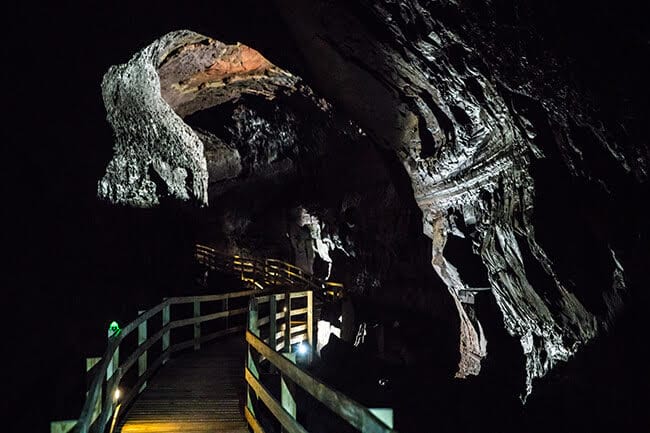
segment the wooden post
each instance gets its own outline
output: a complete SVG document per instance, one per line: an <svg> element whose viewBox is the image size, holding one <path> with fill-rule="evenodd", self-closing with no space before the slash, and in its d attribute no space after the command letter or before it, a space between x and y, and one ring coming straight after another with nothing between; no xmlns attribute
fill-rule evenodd
<svg viewBox="0 0 650 433"><path fill-rule="evenodd" d="M112 405L114 394L119 385L119 379L117 375L115 375L119 368L119 352L120 348L118 343L114 350L106 372L106 390L107 394L105 397L105 401L106 407L110 407L111 411L105 411L101 413L98 422L102 429L104 428L114 409ZM115 322L113 322L109 328L108 333L109 347L113 346L111 340L118 338L120 331ZM117 330L112 329L116 326Z"/></svg>
<svg viewBox="0 0 650 433"><path fill-rule="evenodd" d="M270 330L269 341L269 345L273 350L277 350L276 336L277 334L277 303L275 294L271 294L269 300L269 324Z"/></svg>
<svg viewBox="0 0 650 433"><path fill-rule="evenodd" d="M253 358L251 349L249 344L247 351L247 368L255 378L259 380L259 372L255 358ZM247 383L247 407L251 414L255 415L252 395L254 392ZM255 400L257 400L258 396L255 396Z"/></svg>
<svg viewBox="0 0 650 433"><path fill-rule="evenodd" d="M119 345L117 345L109 362L106 374L106 381L108 382L112 377L117 370L119 366ZM113 331L109 329L108 336L109 342L114 335Z"/></svg>
<svg viewBox="0 0 650 433"><path fill-rule="evenodd" d="M162 325L163 327L167 326L170 322L170 305L163 306L162 315ZM170 331L168 330L163 333L162 340L162 351L163 353L169 349L170 345ZM165 364L167 360L165 358L162 363Z"/></svg>
<svg viewBox="0 0 650 433"><path fill-rule="evenodd" d="M55 421L50 423L50 433L67 433L71 431L76 425L78 421L76 420L67 420L65 421Z"/></svg>
<svg viewBox="0 0 650 433"><path fill-rule="evenodd" d="M314 335L313 330L314 326L313 307L313 291L309 290L307 293L307 340L309 344L308 362L311 363L312 358L315 345L314 344Z"/></svg>
<svg viewBox="0 0 650 433"><path fill-rule="evenodd" d="M99 416L101 412L102 408L102 390L100 387L99 391L99 395L94 409L93 410L92 415L90 421L91 425ZM93 368L97 363L101 361L102 357L93 357L89 358L86 358L86 371L89 384L93 378L89 374ZM86 396L89 394L86 392Z"/></svg>
<svg viewBox="0 0 650 433"><path fill-rule="evenodd" d="M284 334L284 345L283 352L291 353L291 302L290 293L288 290L285 294L284 322L285 327Z"/></svg>
<svg viewBox="0 0 650 433"><path fill-rule="evenodd" d="M240 267L240 277L241 281L244 281L244 274L243 259L241 253L241 249L240 251L239 257Z"/></svg>
<svg viewBox="0 0 650 433"><path fill-rule="evenodd" d="M285 377L283 373L281 376L281 404L283 408L292 418L296 419L297 408L296 404L295 395L295 385L287 379ZM283 355L290 360L295 364L295 354L287 353ZM283 433L287 431L283 428L281 430Z"/></svg>
<svg viewBox="0 0 650 433"><path fill-rule="evenodd" d="M200 322L194 323L194 350L200 349L201 326ZM200 317L200 301L194 301L193 310L193 317L196 318Z"/></svg>
<svg viewBox="0 0 650 433"><path fill-rule="evenodd" d="M140 346L147 341L147 319L138 325L138 346ZM142 355L138 359L138 378L145 374L147 370L148 356L147 351L144 351ZM140 388L139 392L142 392L146 387L146 382L143 382ZM146 311L142 310L138 311L138 315L141 315Z"/></svg>
<svg viewBox="0 0 650 433"><path fill-rule="evenodd" d="M381 421L389 428L391 429L394 427L393 414L393 408L369 408L368 410Z"/></svg>
<svg viewBox="0 0 650 433"><path fill-rule="evenodd" d="M248 330L249 328L250 332L259 337L260 335L258 323L258 306L257 301L255 297L251 296L249 303L249 305Z"/></svg>
<svg viewBox="0 0 650 433"><path fill-rule="evenodd" d="M222 303L222 309L225 313L225 311L229 311L229 299L227 298L225 298ZM229 329L229 316L226 316L225 319L225 329Z"/></svg>

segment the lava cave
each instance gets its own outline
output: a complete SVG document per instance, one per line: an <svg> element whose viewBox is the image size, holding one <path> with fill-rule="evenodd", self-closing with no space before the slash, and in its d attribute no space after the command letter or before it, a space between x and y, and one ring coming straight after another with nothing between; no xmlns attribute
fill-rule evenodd
<svg viewBox="0 0 650 433"><path fill-rule="evenodd" d="M21 214L5 225L12 258L6 264L9 299L4 303L10 360L3 379L9 431L42 431L56 419L76 419L85 400L84 358L101 354L106 346L105 330L113 320L125 324L163 298L225 292L241 284L238 278L205 268L195 261L194 246L201 243L233 256L272 258L287 262L322 281L342 283L345 295L318 307L319 344L309 373L366 407L391 407L396 432L630 432L647 430L650 377L644 367L650 257L648 219L650 148L648 144L650 36L642 7L634 2L499 0L289 0L189 1L172 7L148 2L85 5L11 4L11 33L26 35L4 53L17 77L7 77L6 140L12 152L4 214ZM298 418L311 433L344 431L312 406L313 416Z"/></svg>

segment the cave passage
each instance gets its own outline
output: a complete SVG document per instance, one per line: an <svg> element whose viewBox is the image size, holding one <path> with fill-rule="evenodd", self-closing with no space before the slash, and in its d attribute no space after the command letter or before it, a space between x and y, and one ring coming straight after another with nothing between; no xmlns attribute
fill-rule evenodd
<svg viewBox="0 0 650 433"><path fill-rule="evenodd" d="M316 375L369 406L392 406L399 431L421 431L433 406L443 417L441 430L497 431L504 416L512 416L515 427L529 431L543 412L534 387L562 382L566 367L582 351L613 330L632 287L639 283L634 251L647 236L637 196L647 190L647 158L642 146L628 145L612 121L592 106L597 100L568 73L571 63L534 34L548 25L538 7L483 2L431 4L418 1L348 4L344 2L277 0L277 11L298 55L281 68L253 48L241 43L228 44L187 30L168 33L144 48L129 61L106 72L102 86L108 119L115 132L115 153L98 185L98 196L112 203L144 208L169 206L176 201L194 204L188 211L193 242L208 243L224 253L283 259L311 275L344 284L344 298L322 306L320 356L312 367ZM203 289L211 290L228 279L221 275L203 275ZM439 390L422 399L420 388Z"/></svg>

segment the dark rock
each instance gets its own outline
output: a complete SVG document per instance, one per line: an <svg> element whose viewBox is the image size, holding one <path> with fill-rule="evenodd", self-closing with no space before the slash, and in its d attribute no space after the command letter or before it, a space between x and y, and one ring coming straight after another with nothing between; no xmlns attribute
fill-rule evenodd
<svg viewBox="0 0 650 433"><path fill-rule="evenodd" d="M354 292L375 297L398 297L417 308L427 303L457 308L460 326L458 378L478 374L489 347L481 320L494 320L476 299L491 295L503 317L504 329L519 341L526 363L525 400L534 382L613 324L627 294L627 268L647 231L640 205L647 193L649 152L646 144L620 134L616 123L593 108L592 95L568 75L557 72L568 67L534 31L543 12L527 2L527 8L489 1L364 1L278 0L274 1L294 35L308 69L310 83L329 103L318 97L300 79L266 61L258 52L240 45L230 46L190 32L170 33L143 50L126 65L111 68L104 80L104 99L116 136L116 154L99 186L99 195L114 202L142 206L154 206L163 192L181 199L193 198L227 208L243 196L254 197L240 232L254 251L293 257L304 269L313 271L317 257ZM213 109L227 110L230 126L220 134L193 131L185 122ZM451 294L452 302L432 298L438 286L419 265L428 260ZM461 237L482 264L466 268L449 236ZM410 232L414 217L430 244L422 247L420 235ZM311 220L297 222L287 211L299 207ZM413 259L408 261L408 246L398 241L399 233L409 233ZM263 108L250 94L279 104ZM354 161L364 161L365 173L353 173ZM341 168L351 186L330 173ZM269 191L291 186L291 197ZM405 275L419 276L409 291ZM404 278L400 286L390 284L392 274ZM476 292L475 280L488 287ZM370 150L363 147L368 141L377 145ZM520 19L530 25L517 28Z"/></svg>

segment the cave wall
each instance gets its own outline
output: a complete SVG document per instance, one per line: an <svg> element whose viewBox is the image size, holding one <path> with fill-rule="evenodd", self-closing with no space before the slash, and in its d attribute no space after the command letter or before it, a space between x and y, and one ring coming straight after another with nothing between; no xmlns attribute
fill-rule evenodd
<svg viewBox="0 0 650 433"><path fill-rule="evenodd" d="M523 16L508 2L466 1L374 2L274 0L291 31L308 67L308 82L332 103L321 102L326 113L333 106L343 118L352 119L370 139L399 162L401 174L391 173L393 181L406 173L410 188L399 187L399 195L411 195L421 212L421 231L430 239L431 266L445 284L460 315L460 359L457 377L479 374L482 359L489 353L480 308L471 301L472 297L493 296L508 333L518 339L526 359L525 397L531 392L533 379L544 376L559 361L567 361L580 347L611 326L627 294L626 264L633 260L644 222L636 217L630 227L621 227L621 221L640 213L639 200L628 201L647 192L648 146L623 135L612 124L612 119L594 110L589 90L575 83L569 74L559 74L564 62L531 33L516 39L509 24L525 23L523 32L535 30L534 14ZM206 204L208 195L224 199L224 191L244 191L240 183L254 185L294 176L305 163L301 158L278 158L268 145L278 140L272 136L293 121L276 119L266 126L264 116L241 107L234 144L187 127L180 118L240 98L245 93L273 99L279 94L307 94L306 99L320 105L309 88L297 86L298 78L262 60L246 48L233 48L188 32L167 35L122 67L111 68L103 86L109 118L116 132L116 155L99 187L99 195L114 202L148 206L156 204L157 194L167 193L182 199L192 196ZM487 287L475 288L463 264L444 251L452 235L470 244L483 266L475 268ZM128 118L142 117L131 105L165 113L165 124L176 125L171 138L157 120L133 127ZM289 129L284 142L270 147L281 152L285 145L293 150L305 144L293 139ZM157 78L150 75L158 68L164 98L155 93ZM123 91L132 97L124 107L116 95ZM130 80L139 69L148 71L146 79ZM305 204L311 213L322 197ZM322 208L313 212L325 221L328 212ZM152 96L138 100L143 85ZM164 56L150 53L174 53L165 65ZM234 68L232 59L247 59ZM599 272L593 275L588 268L597 265ZM330 206L344 214L346 207ZM211 154L202 148L209 141ZM216 176L208 175L211 163Z"/></svg>
<svg viewBox="0 0 650 433"><path fill-rule="evenodd" d="M205 206L208 202L208 169L203 142L195 131L182 120L183 116L238 98L241 94L253 94L272 99L280 87L292 91L297 78L273 65L257 52L243 45L227 45L190 31L181 30L166 35L144 48L125 64L111 67L104 77L102 84L102 92L108 120L115 132L114 158L109 162L104 178L98 183L98 196L115 203L139 207L149 207L159 204L159 196L169 196L184 200L192 198ZM224 172L215 174L215 178L233 176L237 171L235 160L235 171L227 164L213 168ZM225 156L223 148L213 141L208 151L215 152L217 157Z"/></svg>
<svg viewBox="0 0 650 433"><path fill-rule="evenodd" d="M625 294L624 263L618 258L626 252L614 249L617 239L628 239L643 230L640 224L618 231L616 218L595 225L580 239L598 247L578 250L604 270L599 278L574 279L575 275L587 273L560 248L551 249L549 238L562 245L562 234L572 235L568 226L556 231L535 214L536 185L570 189L570 194L581 197L587 189L600 189L587 209L563 200L552 212L560 215L612 215L612 200L626 209L628 216L640 212L639 206L622 205L627 197L647 192L648 147L642 142L632 143L594 111L590 91L572 77L566 60L558 57L536 28L535 14L544 8L507 2L457 1L362 2L276 0L308 63L313 84L337 106L342 107L375 139L398 154L411 179L415 197L424 215L423 230L433 241L433 265L457 303L462 322L459 376L478 373L487 344L480 325L480 312L461 302L461 292L468 288L462 277L462 264L453 265L444 257L445 238L453 231L448 216L460 212L473 238L474 249L485 265L491 291L503 315L508 332L519 339L526 358L527 376L524 398L531 392L533 379L543 376L559 361L566 361L579 347L608 327ZM557 185L548 179L565 172L568 185ZM564 196L566 192L544 190L544 194ZM547 162L547 173L536 168ZM535 233L544 232L543 244ZM543 214L549 213L547 200ZM572 216L560 220L576 221Z"/></svg>

